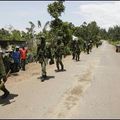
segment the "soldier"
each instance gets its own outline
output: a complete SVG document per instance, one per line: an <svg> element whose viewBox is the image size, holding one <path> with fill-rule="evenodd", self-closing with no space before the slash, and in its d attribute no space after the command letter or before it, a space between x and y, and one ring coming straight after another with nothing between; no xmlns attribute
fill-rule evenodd
<svg viewBox="0 0 120 120"><path fill-rule="evenodd" d="M47 61L47 55L46 48L45 37L43 36L41 36L41 42L42 43L38 44L37 53L37 59L41 65L41 66L42 71L41 69L42 72L41 80L42 82L47 78L46 67L47 62L46 64Z"/></svg>
<svg viewBox="0 0 120 120"><path fill-rule="evenodd" d="M7 97L10 93L9 92L5 87L5 83L7 80L5 69L5 65L4 67L2 56L1 51L0 52L0 91L1 89L4 93L1 98L3 99Z"/></svg>
<svg viewBox="0 0 120 120"><path fill-rule="evenodd" d="M92 52L93 43L91 39L89 43L90 43L89 49L90 47L90 52Z"/></svg>
<svg viewBox="0 0 120 120"><path fill-rule="evenodd" d="M76 41L74 39L71 44L72 57L73 61L75 58L75 47Z"/></svg>
<svg viewBox="0 0 120 120"><path fill-rule="evenodd" d="M63 46L61 40L62 39L59 35L57 38L57 43L55 47L55 52L56 66L58 71L64 71L64 66L62 62L63 48ZM60 70L59 66L60 64L61 68Z"/></svg>
<svg viewBox="0 0 120 120"><path fill-rule="evenodd" d="M87 54L89 54L90 49L90 45L89 41L86 45Z"/></svg>
<svg viewBox="0 0 120 120"><path fill-rule="evenodd" d="M86 52L86 48L87 44L86 41L84 41L83 46L84 54Z"/></svg>
<svg viewBox="0 0 120 120"><path fill-rule="evenodd" d="M76 45L75 50L76 61L79 61L80 59L80 52L81 54L80 46L78 41L76 41Z"/></svg>

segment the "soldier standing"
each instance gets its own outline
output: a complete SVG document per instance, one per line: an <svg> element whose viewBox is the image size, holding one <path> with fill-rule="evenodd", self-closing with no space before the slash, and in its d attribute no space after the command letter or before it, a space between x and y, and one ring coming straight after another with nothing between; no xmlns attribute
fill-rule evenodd
<svg viewBox="0 0 120 120"><path fill-rule="evenodd" d="M37 59L41 65L41 70L42 74L41 79L42 83L47 77L46 66L47 62L46 64L47 60L47 55L46 48L45 37L43 36L41 36L41 42L38 46L37 51Z"/></svg>
<svg viewBox="0 0 120 120"><path fill-rule="evenodd" d="M64 66L62 60L63 50L63 46L61 40L62 39L59 35L57 38L57 43L55 47L55 52L56 66L58 71L64 71ZM60 64L61 68L60 70L59 66Z"/></svg>
<svg viewBox="0 0 120 120"><path fill-rule="evenodd" d="M88 41L86 45L87 54L89 54L90 48L90 43Z"/></svg>
<svg viewBox="0 0 120 120"><path fill-rule="evenodd" d="M75 46L76 42L74 39L71 44L72 57L73 61L75 58L75 48L76 50Z"/></svg>
<svg viewBox="0 0 120 120"><path fill-rule="evenodd" d="M76 41L76 45L75 50L76 61L79 61L80 59L80 52L81 54L80 46L78 41Z"/></svg>
<svg viewBox="0 0 120 120"><path fill-rule="evenodd" d="M9 91L5 88L5 83L7 80L5 69L5 65L4 67L1 51L0 53L0 91L1 89L4 93L1 98L3 99L7 97L9 95Z"/></svg>
<svg viewBox="0 0 120 120"><path fill-rule="evenodd" d="M92 52L93 43L91 39L89 43L90 43L90 52Z"/></svg>

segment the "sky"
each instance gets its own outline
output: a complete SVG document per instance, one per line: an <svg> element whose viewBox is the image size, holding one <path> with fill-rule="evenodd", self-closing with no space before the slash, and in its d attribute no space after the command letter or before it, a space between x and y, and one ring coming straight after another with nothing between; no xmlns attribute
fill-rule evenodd
<svg viewBox="0 0 120 120"><path fill-rule="evenodd" d="M79 26L85 21L88 23L92 21L96 21L99 27L107 29L115 25L120 25L120 1L65 1L64 3L65 7L65 11L60 18L61 19L64 21L72 22L75 26ZM47 8L48 4L52 3L54 1L0 1L0 28L4 27L5 28L7 29L9 25L11 25L15 28L14 29L24 30L27 28L25 27L30 27L29 21L32 21L37 27L37 21L40 20L42 24L43 27L47 21L51 21L52 19L52 18L47 11Z"/></svg>

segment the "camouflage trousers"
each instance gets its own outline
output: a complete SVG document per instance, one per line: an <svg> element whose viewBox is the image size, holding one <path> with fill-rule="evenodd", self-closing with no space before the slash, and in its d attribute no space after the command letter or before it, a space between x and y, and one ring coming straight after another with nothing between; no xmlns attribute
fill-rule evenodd
<svg viewBox="0 0 120 120"><path fill-rule="evenodd" d="M41 68L42 76L46 76L46 60L44 60L39 64L41 64Z"/></svg>
<svg viewBox="0 0 120 120"><path fill-rule="evenodd" d="M56 66L58 70L60 70L59 65L61 66L61 70L65 69L64 68L64 66L62 62L62 58L61 57L57 57L56 60Z"/></svg>
<svg viewBox="0 0 120 120"><path fill-rule="evenodd" d="M80 59L80 52L76 52L75 57L76 61L79 61Z"/></svg>
<svg viewBox="0 0 120 120"><path fill-rule="evenodd" d="M3 81L1 81L2 78L0 78L0 86L0 90L4 92L4 93L9 92L5 87L5 85Z"/></svg>
<svg viewBox="0 0 120 120"><path fill-rule="evenodd" d="M4 84L5 83L1 81L1 77L0 80L0 90L3 88Z"/></svg>

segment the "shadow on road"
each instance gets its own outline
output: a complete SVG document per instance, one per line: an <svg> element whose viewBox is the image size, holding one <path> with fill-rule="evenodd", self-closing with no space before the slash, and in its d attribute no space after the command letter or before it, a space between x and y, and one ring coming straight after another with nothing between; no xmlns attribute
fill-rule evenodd
<svg viewBox="0 0 120 120"><path fill-rule="evenodd" d="M18 94L11 94L6 98L4 99L0 98L0 105L4 106L12 103L16 101L15 100L13 101L9 101L11 100L18 96Z"/></svg>
<svg viewBox="0 0 120 120"><path fill-rule="evenodd" d="M46 77L44 81L49 80L55 78L55 76L47 76L47 79ZM36 79L41 79L43 77L39 77Z"/></svg>

